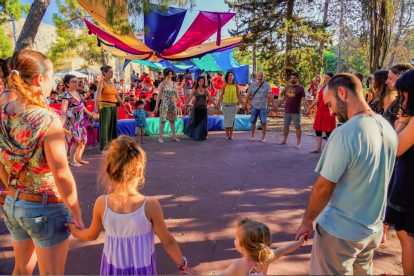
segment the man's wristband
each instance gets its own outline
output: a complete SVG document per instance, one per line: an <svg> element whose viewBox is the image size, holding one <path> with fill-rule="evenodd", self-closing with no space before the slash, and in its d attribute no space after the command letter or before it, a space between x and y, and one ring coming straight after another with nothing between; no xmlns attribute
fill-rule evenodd
<svg viewBox="0 0 414 276"><path fill-rule="evenodd" d="M187 257L183 257L184 265L185 266L181 266L177 264L176 264L178 269L181 271L185 271L189 266L189 263L187 259L185 258Z"/></svg>

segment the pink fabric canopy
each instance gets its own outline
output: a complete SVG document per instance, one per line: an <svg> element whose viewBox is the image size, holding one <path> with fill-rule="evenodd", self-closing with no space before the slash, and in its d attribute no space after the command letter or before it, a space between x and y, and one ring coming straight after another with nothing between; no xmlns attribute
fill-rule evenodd
<svg viewBox="0 0 414 276"><path fill-rule="evenodd" d="M201 44L204 42L216 32L218 33L217 42L217 46L221 45L220 44L221 37L221 29L236 13L230 13L208 12L201 11L195 20L183 36L170 48L166 50L161 53L162 56L169 56L177 54L182 52L193 46Z"/></svg>
<svg viewBox="0 0 414 276"><path fill-rule="evenodd" d="M89 34L94 34L100 38L123 49L125 51L131 54L137 55L148 54L153 52L145 52L137 50L136 49L129 46L120 40L102 30L87 20L85 18L84 20L89 30Z"/></svg>

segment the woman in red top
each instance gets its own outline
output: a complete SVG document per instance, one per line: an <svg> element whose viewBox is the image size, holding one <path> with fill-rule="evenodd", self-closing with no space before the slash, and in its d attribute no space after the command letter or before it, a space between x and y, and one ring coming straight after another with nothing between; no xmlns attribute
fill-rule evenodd
<svg viewBox="0 0 414 276"><path fill-rule="evenodd" d="M308 115L310 114L310 110L316 105L318 105L317 110L316 116L313 129L316 131L317 143L317 148L309 152L313 153L320 153L322 144L322 132L325 132L329 140L330 133L336 128L336 117L331 115L329 109L325 104L323 100L323 92L330 79L335 75L331 72L327 72L324 76L324 82L325 86L321 89L317 97L308 109L306 113Z"/></svg>

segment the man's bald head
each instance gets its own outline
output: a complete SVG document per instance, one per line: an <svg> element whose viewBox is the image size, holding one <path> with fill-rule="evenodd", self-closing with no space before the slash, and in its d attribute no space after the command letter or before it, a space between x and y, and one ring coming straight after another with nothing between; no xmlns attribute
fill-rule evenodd
<svg viewBox="0 0 414 276"><path fill-rule="evenodd" d="M259 83L262 83L264 80L265 75L263 71L259 71L257 74L257 79Z"/></svg>

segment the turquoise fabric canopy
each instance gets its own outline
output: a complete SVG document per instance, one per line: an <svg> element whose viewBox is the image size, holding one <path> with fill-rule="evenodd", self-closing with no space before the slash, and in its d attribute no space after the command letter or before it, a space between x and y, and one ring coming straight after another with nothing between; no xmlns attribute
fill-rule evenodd
<svg viewBox="0 0 414 276"><path fill-rule="evenodd" d="M131 60L131 62L136 63L155 68L162 69L166 68L170 68L177 72L181 71L185 71L187 69L194 73L196 78L201 72L201 70L216 72L221 72L225 73L229 71L233 72L236 82L241 84L245 84L249 83L249 65L240 65L233 57L233 49L225 51L206 55L201 58L196 58L187 60L179 61L187 65L176 65L167 60L164 60L158 63L153 62L144 60Z"/></svg>

